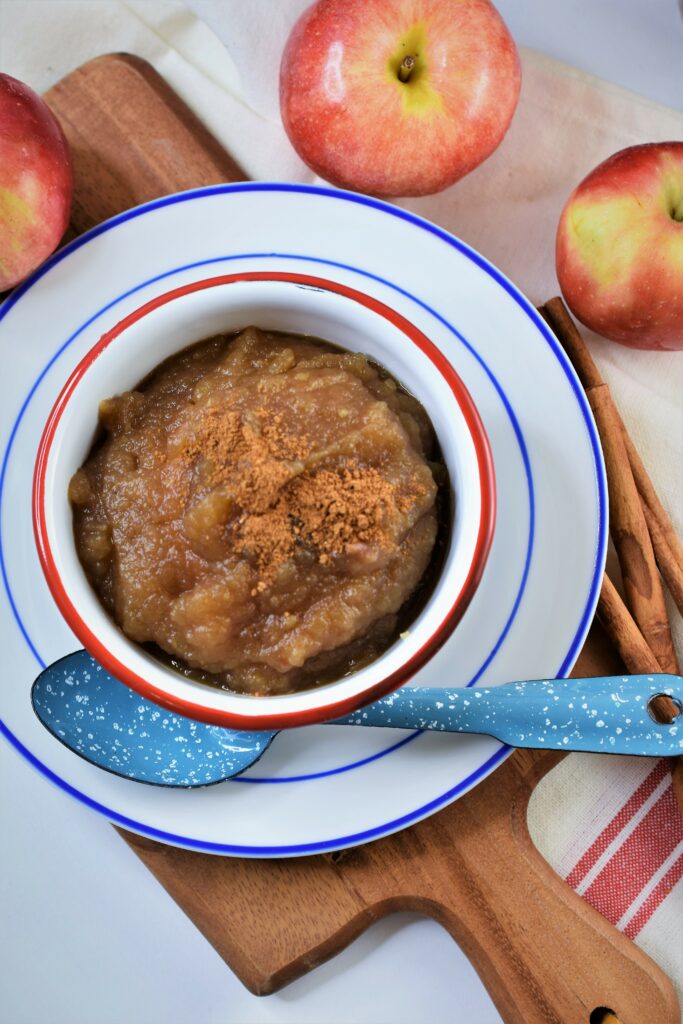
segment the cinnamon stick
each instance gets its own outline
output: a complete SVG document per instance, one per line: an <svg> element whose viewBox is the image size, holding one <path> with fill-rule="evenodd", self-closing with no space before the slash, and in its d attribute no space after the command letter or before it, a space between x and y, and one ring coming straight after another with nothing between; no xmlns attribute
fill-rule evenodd
<svg viewBox="0 0 683 1024"><path fill-rule="evenodd" d="M597 617L607 632L627 670L636 674L655 674L661 671L658 661L645 640L636 623L608 575L604 574L597 610Z"/></svg>
<svg viewBox="0 0 683 1024"><path fill-rule="evenodd" d="M652 543L628 456L621 421L608 388L569 314L562 300L558 297L545 304L540 310L557 335L572 363L585 390L595 418L603 449L610 499L610 527L624 581L627 604L658 663L660 670L675 673L678 669L661 581L657 569Z"/></svg>
<svg viewBox="0 0 683 1024"><path fill-rule="evenodd" d="M656 559L659 569L679 611L683 614L683 566L678 564L674 554L669 546L668 541L661 527L660 521L647 503L643 502L642 507L650 535Z"/></svg>
<svg viewBox="0 0 683 1024"><path fill-rule="evenodd" d="M593 387L603 385L604 381L592 357L572 319L562 299L558 296L550 300L540 307L540 311L559 339L577 374L586 392Z"/></svg>
<svg viewBox="0 0 683 1024"><path fill-rule="evenodd" d="M655 546L659 567L673 593L677 586L677 569L683 569L683 550L667 514L660 502L643 464L623 424L599 371L561 298L555 297L539 309L561 342L591 403L605 454L611 509L612 534L625 578L629 580L629 601L633 600L635 589L634 619L609 578L605 573L598 605L597 615L629 672L646 674L656 673L662 669L674 672L678 670L659 578L654 563ZM672 761L673 789L683 815L683 757ZM659 695L656 711L665 720L673 720L678 710L669 697ZM639 565L634 578L624 570L634 556ZM620 425L614 441L615 420ZM644 636L638 628L644 623ZM628 529L635 528L635 537Z"/></svg>
<svg viewBox="0 0 683 1024"><path fill-rule="evenodd" d="M644 638L609 576L605 573L603 579L597 610L597 617L605 629L625 666L630 673L647 675L660 673L660 668L656 658ZM654 697L653 704L662 721L672 721L678 714L678 709L670 697L662 694ZM679 802L683 814L683 800Z"/></svg>
<svg viewBox="0 0 683 1024"><path fill-rule="evenodd" d="M643 505L648 507L659 526L661 532L666 541L672 556L679 568L683 573L683 545L677 535L673 525L656 492L637 450L622 421L622 430L631 468Z"/></svg>
<svg viewBox="0 0 683 1024"><path fill-rule="evenodd" d="M675 673L678 669L661 581L657 569L652 543L637 488L631 471L620 422L607 385L603 384L589 389L587 395L596 420L601 440L609 488L611 533L621 568L627 603L644 636L663 671Z"/></svg>

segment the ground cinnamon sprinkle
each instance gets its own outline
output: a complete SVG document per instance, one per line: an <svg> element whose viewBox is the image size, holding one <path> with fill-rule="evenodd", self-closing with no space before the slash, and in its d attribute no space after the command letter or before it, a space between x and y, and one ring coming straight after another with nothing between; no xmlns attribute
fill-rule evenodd
<svg viewBox="0 0 683 1024"><path fill-rule="evenodd" d="M262 407L244 414L232 409L208 407L193 440L185 445L180 455L185 465L202 460L208 485L227 487L239 511L228 528L236 552L253 560L260 577L254 593L264 591L280 565L292 559L299 544L313 550L321 565L362 545L382 547L395 543L390 526L424 491L424 484L413 480L414 492L398 494L395 486L374 467L363 466L351 458L332 468L308 469L305 461L313 446L307 438L287 432L282 416Z"/></svg>
<svg viewBox="0 0 683 1024"><path fill-rule="evenodd" d="M300 522L303 535L319 551L319 561L326 565L331 555L345 553L351 545L362 544L385 545L390 542L390 535L387 528L397 513L396 488L376 470L352 462L343 468L323 469L311 475L305 475L294 481L289 491L290 503L294 514Z"/></svg>

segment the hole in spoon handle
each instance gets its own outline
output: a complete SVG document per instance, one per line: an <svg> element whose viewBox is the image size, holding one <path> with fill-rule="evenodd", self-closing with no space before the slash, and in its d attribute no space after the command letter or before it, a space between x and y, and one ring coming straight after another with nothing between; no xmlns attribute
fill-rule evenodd
<svg viewBox="0 0 683 1024"><path fill-rule="evenodd" d="M649 700L647 704L647 709L650 716L656 723L663 725L671 725L674 721L682 712L683 706L677 698L664 694L655 694Z"/></svg>

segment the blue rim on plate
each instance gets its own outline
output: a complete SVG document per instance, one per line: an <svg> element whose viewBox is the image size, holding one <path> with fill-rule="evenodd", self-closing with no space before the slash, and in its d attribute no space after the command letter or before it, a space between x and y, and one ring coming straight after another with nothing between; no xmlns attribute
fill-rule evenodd
<svg viewBox="0 0 683 1024"><path fill-rule="evenodd" d="M581 412L589 437L595 466L599 521L593 576L581 619L569 648L556 674L563 677L571 669L585 638L596 607L607 545L606 482L599 440L586 397L567 356L539 314L511 282L482 256L451 234L419 216L379 200L321 186L280 183L246 182L191 190L155 200L118 215L93 228L55 254L0 305L0 322L17 302L49 270L87 242L126 221L162 207L212 196L245 192L292 192L307 193L372 207L434 235L472 261L508 293L534 325L555 356L569 382ZM213 853L254 856L271 856L315 853L376 838L406 826L432 813L484 777L509 754L509 749L503 744L486 762L451 789L409 813L365 831L312 843L271 846L248 846L202 841L166 832L121 815L76 789L46 766L0 720L0 732L25 759L60 788L115 823L158 840ZM498 382L474 348L450 323L419 299L385 279L350 266L295 254L261 253L222 258L267 257L305 260L335 266L370 277L402 294L432 314L464 344L484 369L497 391L512 422L525 467L530 501L530 530L522 582L506 625L492 652L468 685L474 685L501 645L517 611L529 570L534 522L533 485L524 440L513 411ZM0 509L9 455L21 420L44 375L81 331L130 294L168 276L198 266L219 262L220 257L167 271L117 297L91 317L53 355L30 390L11 429L0 473ZM44 665L19 615L6 572L0 520L0 570L12 611L26 643L40 665ZM273 780L255 778L244 782L293 781L346 771L383 756L421 734L415 733L367 759L321 773Z"/></svg>

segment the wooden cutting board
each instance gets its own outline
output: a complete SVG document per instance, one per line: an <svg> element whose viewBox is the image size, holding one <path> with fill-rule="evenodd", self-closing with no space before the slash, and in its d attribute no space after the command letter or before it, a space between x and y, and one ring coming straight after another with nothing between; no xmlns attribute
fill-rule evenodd
<svg viewBox="0 0 683 1024"><path fill-rule="evenodd" d="M395 911L414 910L440 921L470 958L506 1022L522 1024L595 1024L602 1016L597 1007L611 1008L623 1024L679 1024L679 1011L674 989L663 971L562 882L532 845L526 822L527 803L537 781L562 757L518 752L475 790L429 819L397 835L345 852L294 860L258 861L214 857L171 848L120 830L120 834L253 993L269 994L337 953L378 918ZM62 124L73 151L76 181L71 236L131 206L177 190L245 178L242 171L155 71L139 58L118 54L97 58L61 80L46 97ZM605 674L622 669L602 636L594 630L577 666L577 675Z"/></svg>

